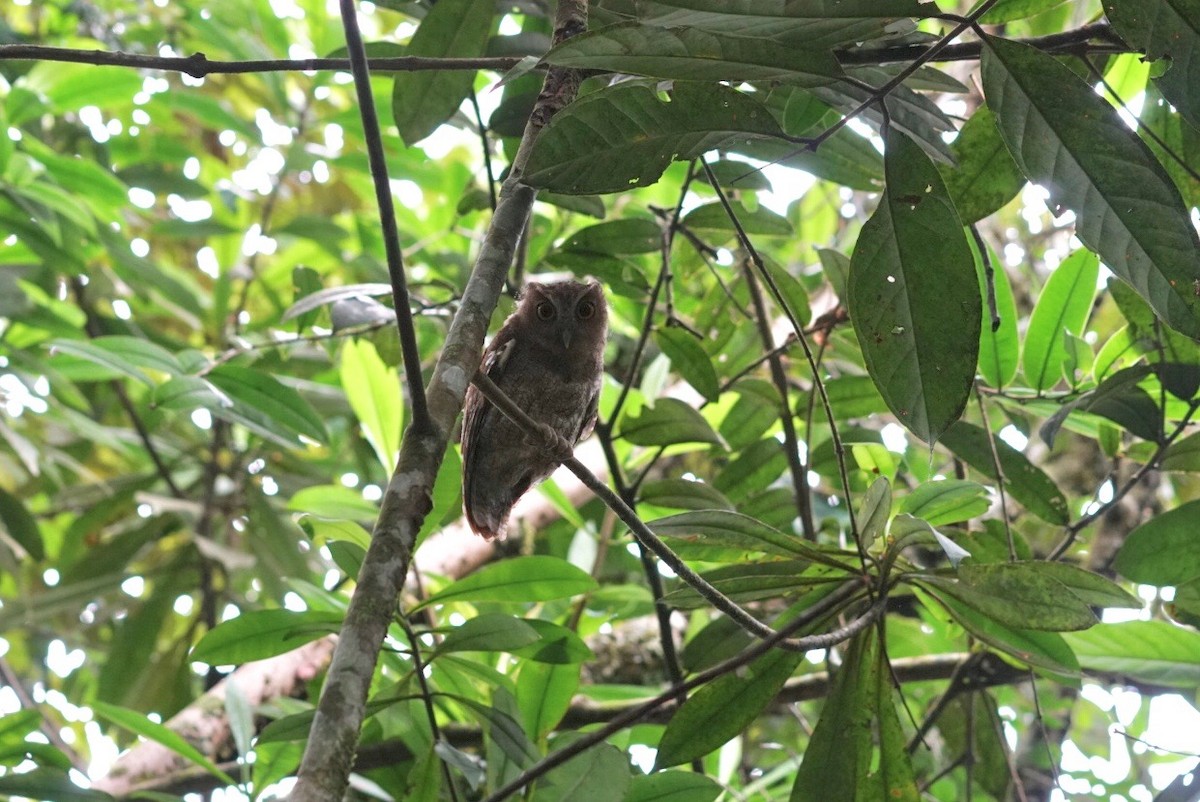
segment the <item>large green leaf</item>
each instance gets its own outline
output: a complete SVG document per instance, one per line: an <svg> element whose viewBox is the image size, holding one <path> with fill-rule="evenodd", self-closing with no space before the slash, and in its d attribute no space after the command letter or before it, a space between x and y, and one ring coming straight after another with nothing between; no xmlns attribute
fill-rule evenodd
<svg viewBox="0 0 1200 802"><path fill-rule="evenodd" d="M794 535L786 534L745 514L727 510L697 510L650 521L647 525L660 537L670 538L674 546L688 550L696 549L702 553L705 549L728 550L734 552L756 552L791 558L800 558L829 565L840 569L853 570L843 562Z"/></svg>
<svg viewBox="0 0 1200 802"><path fill-rule="evenodd" d="M1022 454L998 436L993 436L990 445L986 431L982 427L960 420L943 435L941 443L981 473L994 480L1001 480L995 467L998 460L1003 479L1003 485L1006 492L1031 512L1049 523L1064 525L1069 521L1069 511L1066 499L1061 491L1049 477Z"/></svg>
<svg viewBox="0 0 1200 802"><path fill-rule="evenodd" d="M392 101L393 115L402 139L410 145L426 137L454 114L471 89L476 74L472 71L426 71L399 72L394 78ZM482 56L486 49L495 3L491 0L440 0L424 18L409 44L406 55L434 57L463 57Z"/></svg>
<svg viewBox="0 0 1200 802"><path fill-rule="evenodd" d="M1177 188L1147 147L1120 118L1114 109L1062 63L1030 46L988 36L982 59L983 85L988 104L996 113L1001 134L1019 166L1030 179L1049 188L1054 206L1072 210L1077 216L1076 234L1086 246L1098 253L1107 266L1136 290L1168 325L1194 338L1200 338L1200 298L1195 294L1194 283L1200 275L1197 264L1200 242Z"/></svg>
<svg viewBox="0 0 1200 802"><path fill-rule="evenodd" d="M676 82L667 101L647 85L638 83L615 86L584 96L555 115L536 140L523 179L532 186L568 194L614 193L655 183L672 159L690 159L715 149L731 148L748 139L783 135L771 113L751 97L724 86Z"/></svg>
<svg viewBox="0 0 1200 802"><path fill-rule="evenodd" d="M1116 555L1113 566L1120 574L1134 581L1159 586L1178 586L1200 579L1200 549L1197 545L1197 523L1200 519L1200 500L1193 500L1153 517L1130 532Z"/></svg>
<svg viewBox="0 0 1200 802"><path fill-rule="evenodd" d="M367 439L385 471L390 473L395 466L396 456L399 450L403 411L403 401L397 369L385 364L372 344L364 339L349 339L343 345L340 367L341 384Z"/></svg>
<svg viewBox="0 0 1200 802"><path fill-rule="evenodd" d="M635 776L625 802L714 802L723 792L722 787L714 780L702 774L697 774L690 771L674 770Z"/></svg>
<svg viewBox="0 0 1200 802"><path fill-rule="evenodd" d="M683 402L673 398L662 398L657 400L654 406L644 408L636 417L623 419L619 433L621 438L637 445L652 446L666 446L681 443L703 443L722 446L721 438L695 409Z"/></svg>
<svg viewBox="0 0 1200 802"><path fill-rule="evenodd" d="M978 353L982 303L971 253L960 221L933 162L907 137L893 130L888 132L886 154L887 188L874 215L863 227L852 259L849 288L849 310L871 376L890 409L905 426L931 444L961 415L973 384Z"/></svg>
<svg viewBox="0 0 1200 802"><path fill-rule="evenodd" d="M90 707L97 716L157 743L202 768L225 783L235 786L236 782L178 733L136 711L95 700L90 703Z"/></svg>
<svg viewBox="0 0 1200 802"><path fill-rule="evenodd" d="M1162 93L1193 126L1200 127L1200 0L1105 0L1104 7L1106 15L1123 39L1146 53L1149 59L1169 59L1169 68L1155 80Z"/></svg>
<svg viewBox="0 0 1200 802"><path fill-rule="evenodd" d="M552 49L543 59L545 63L579 69L600 70L658 78L691 81L748 81L752 80L787 81L803 85L828 83L841 75L840 67L830 51L791 47L771 41L685 27L667 28L635 22L625 22L573 37Z"/></svg>
<svg viewBox="0 0 1200 802"><path fill-rule="evenodd" d="M1200 684L1200 635L1195 630L1161 621L1130 621L1121 623L1102 623L1085 632L1069 633L1064 636L1085 669L1111 673L1146 683L1191 689Z"/></svg>
<svg viewBox="0 0 1200 802"><path fill-rule="evenodd" d="M1049 631L1068 631L1088 628L1096 623L1097 619L1088 606L1055 577L1037 568L1037 562L966 564L958 566L958 581L939 576L924 576L921 581L962 602L1006 627Z"/></svg>
<svg viewBox="0 0 1200 802"><path fill-rule="evenodd" d="M880 681L877 630L870 628L852 640L804 755L791 790L790 802L854 802L862 798L871 764L878 699L877 688Z"/></svg>
<svg viewBox="0 0 1200 802"><path fill-rule="evenodd" d="M23 502L0 487L0 525L5 533L25 551L32 560L39 561L45 559L45 549L40 528L36 520L29 512Z"/></svg>
<svg viewBox="0 0 1200 802"><path fill-rule="evenodd" d="M773 650L738 671L724 675L703 686L688 698L673 716L659 743L656 768L670 767L699 758L717 749L740 733L755 720L775 697L787 679L804 658L802 653Z"/></svg>
<svg viewBox="0 0 1200 802"><path fill-rule="evenodd" d="M923 17L937 12L929 4L911 0L809 0L805 2L785 2L763 3L758 0L650 0L636 4L638 17L647 23L664 27L687 26L717 33L774 40L811 50L826 49L840 44L868 40L882 34L887 23L906 17ZM608 2L601 5L617 6L621 4Z"/></svg>
<svg viewBox="0 0 1200 802"><path fill-rule="evenodd" d="M1056 268L1044 286L1031 316L1025 338L1023 357L1024 375L1030 386L1040 392L1056 385L1063 376L1063 365L1068 356L1063 336L1064 331L1081 337L1090 313L1099 271L1099 260L1091 252L1081 249L1073 253Z"/></svg>

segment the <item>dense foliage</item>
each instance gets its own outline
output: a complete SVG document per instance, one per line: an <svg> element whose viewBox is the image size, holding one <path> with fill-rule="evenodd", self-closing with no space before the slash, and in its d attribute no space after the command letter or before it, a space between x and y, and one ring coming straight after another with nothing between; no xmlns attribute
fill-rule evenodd
<svg viewBox="0 0 1200 802"><path fill-rule="evenodd" d="M347 41L337 4L308 0L209 3L82 0L0 5L0 530L0 795L48 799L175 798L220 787L226 799L286 796L307 746L326 739L319 695L362 737L349 794L374 799L711 800L1181 798L1199 780L1200 591L1200 238L1200 3L1196 0L777 0L595 0L583 28L541 0L383 0L358 7L383 134L374 137L346 64ZM479 343L462 334L472 315L498 326L529 274L596 276L607 289L611 326L599 423L571 469L612 489L600 499L564 470L527 498L510 541L486 544L461 525L458 445L439 415L454 420ZM395 557L403 593L378 595L367 554L375 520L412 524ZM382 146L399 240L381 224L368 150ZM522 194L509 172L539 192L527 222L505 229L492 211ZM360 722L351 675L327 670L338 630L338 650L372 678ZM340 789L351 766L311 753L304 764L317 788ZM498 308L483 303L489 257L515 251ZM398 451L437 446L393 478ZM392 301L412 309L411 339L398 335ZM370 614L389 625L382 644L361 637Z"/></svg>

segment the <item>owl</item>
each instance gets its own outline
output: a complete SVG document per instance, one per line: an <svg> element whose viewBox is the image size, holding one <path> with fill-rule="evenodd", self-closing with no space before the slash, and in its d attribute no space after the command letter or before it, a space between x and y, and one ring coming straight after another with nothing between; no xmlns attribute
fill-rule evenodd
<svg viewBox="0 0 1200 802"><path fill-rule="evenodd" d="M603 368L603 352L607 334L607 308L601 286L596 282L565 281L553 283L528 283L516 311L509 316L484 352L481 368L517 405L538 422L548 425L572 446L591 432L596 419ZM528 435L491 405L474 385L469 386L465 399L462 438L464 512L473 531L486 538L504 537L511 508L525 492L551 474L560 463L540 437Z"/></svg>

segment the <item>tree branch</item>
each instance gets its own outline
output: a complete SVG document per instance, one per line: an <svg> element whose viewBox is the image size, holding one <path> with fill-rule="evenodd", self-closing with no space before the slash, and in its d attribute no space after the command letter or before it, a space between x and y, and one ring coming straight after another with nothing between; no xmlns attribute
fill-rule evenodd
<svg viewBox="0 0 1200 802"><path fill-rule="evenodd" d="M432 504L432 487L470 379L479 363L484 337L536 193L520 182L535 137L555 112L576 96L579 78L573 70L550 68L527 125L461 301L427 389L430 424L424 431L410 425L403 438L398 464L389 482L369 548L347 614L314 720L292 800L296 802L324 802L341 798L346 789L376 661L400 589L408 573L416 535ZM560 0L555 17L555 44L586 30L587 8L585 0Z"/></svg>

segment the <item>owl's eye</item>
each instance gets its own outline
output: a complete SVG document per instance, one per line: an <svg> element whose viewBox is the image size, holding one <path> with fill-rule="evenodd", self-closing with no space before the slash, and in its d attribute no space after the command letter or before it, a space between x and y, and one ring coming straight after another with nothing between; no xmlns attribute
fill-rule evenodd
<svg viewBox="0 0 1200 802"><path fill-rule="evenodd" d="M585 320L592 318L594 316L596 309L595 305L592 301L584 300L578 304L576 312L578 319Z"/></svg>
<svg viewBox="0 0 1200 802"><path fill-rule="evenodd" d="M556 310L552 302L544 301L538 304L536 308L536 313L538 318L543 321L550 321L556 317Z"/></svg>

